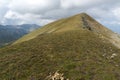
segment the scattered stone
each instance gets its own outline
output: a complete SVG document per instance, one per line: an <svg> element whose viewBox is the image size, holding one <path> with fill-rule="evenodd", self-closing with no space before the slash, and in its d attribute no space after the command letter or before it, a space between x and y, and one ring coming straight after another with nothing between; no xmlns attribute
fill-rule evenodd
<svg viewBox="0 0 120 80"><path fill-rule="evenodd" d="M115 65L117 67L120 65Z"/></svg>
<svg viewBox="0 0 120 80"><path fill-rule="evenodd" d="M92 31L92 28L85 18L86 17L82 17L82 19L84 26L83 28L85 28L91 31Z"/></svg>
<svg viewBox="0 0 120 80"><path fill-rule="evenodd" d="M101 55L104 57L107 55L105 54Z"/></svg>
<svg viewBox="0 0 120 80"><path fill-rule="evenodd" d="M57 71L53 74L50 73L50 75L46 77L46 80L70 80L65 78L63 73L59 73L59 71Z"/></svg>
<svg viewBox="0 0 120 80"><path fill-rule="evenodd" d="M111 59L117 56L117 54L113 53L111 57L109 58Z"/></svg>

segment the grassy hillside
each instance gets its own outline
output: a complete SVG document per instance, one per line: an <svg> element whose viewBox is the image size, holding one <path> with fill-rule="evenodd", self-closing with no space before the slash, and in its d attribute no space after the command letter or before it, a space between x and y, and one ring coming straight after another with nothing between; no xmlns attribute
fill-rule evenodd
<svg viewBox="0 0 120 80"><path fill-rule="evenodd" d="M59 20L46 25L45 26L34 31L27 35L26 35L15 42L14 44L20 43L26 41L27 41L36 37L41 34L47 33L51 33L60 32L71 30L83 29L84 24L83 24L81 19L83 19L80 17L84 16L88 16L85 14L81 14L79 15L75 15L75 16L63 19L61 19Z"/></svg>
<svg viewBox="0 0 120 80"><path fill-rule="evenodd" d="M87 19L87 23L86 24L86 20L81 21L77 21L79 20L81 15L77 15L70 18L57 21L47 25L44 27L32 33L27 35L21 39L24 42L17 44L12 45L0 49L0 80L46 80L46 77L49 76L49 73L53 73L57 71L58 70L62 73L64 73L64 76L70 80L120 80L120 49L119 49L115 46L107 39L104 36L109 37L107 33L106 35L105 32L106 28L98 27L103 29L99 29L93 25L94 26L90 26L94 23L92 23L93 19L89 18ZM88 24L88 20L89 21L91 21L91 24ZM101 35L102 30L104 33L102 34ZM110 30L109 33L113 33ZM26 39L25 42L23 39ZM82 16L84 15L83 13ZM27 39L29 38L30 40Z"/></svg>
<svg viewBox="0 0 120 80"><path fill-rule="evenodd" d="M93 33L89 31L85 30L80 30L82 31L76 30L72 30L74 31L70 31L62 33L57 33L55 34L53 33L41 35L38 37L32 40L17 45L11 46L9 46L0 50L0 80L30 80L34 77L34 80L44 80L46 76L48 76L50 72L54 72L58 70L59 70L66 75L65 76L71 80L119 80L120 78L120 53L119 55L120 51L115 47L106 41L103 40ZM113 58L110 57L114 54L118 55Z"/></svg>
<svg viewBox="0 0 120 80"><path fill-rule="evenodd" d="M36 30L27 35L24 36L16 41L14 44L21 43L25 41L27 41L36 37L41 34L48 33L56 33L68 31L72 30L76 30L87 29L93 32L94 32L94 33L99 35L105 39L109 40L109 41L119 48L120 48L120 39L117 34L116 34L110 30L99 23L91 17L85 13L82 13L68 18L62 19L61 19L52 23L48 24L43 27Z"/></svg>

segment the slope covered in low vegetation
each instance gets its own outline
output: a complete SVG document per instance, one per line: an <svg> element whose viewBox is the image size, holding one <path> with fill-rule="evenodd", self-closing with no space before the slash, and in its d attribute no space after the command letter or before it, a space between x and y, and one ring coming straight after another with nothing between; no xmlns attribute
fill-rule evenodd
<svg viewBox="0 0 120 80"><path fill-rule="evenodd" d="M95 32L94 31L95 28L91 27L94 29L89 29L87 28L88 26L84 28L84 25L77 24L78 21L72 22L67 21L69 22L61 22L66 24L61 24L56 23L56 27L60 27L55 31L49 31L53 28L49 25L50 29L45 32L41 34L40 34L34 38L24 42L5 47L0 49L0 80L45 80L47 76L59 70L61 72L59 73L64 73L65 78L71 80L120 80L120 49L119 49L115 46L101 34ZM72 17L71 20L76 18ZM75 24L79 25L75 27ZM67 24L67 23L71 23L72 24ZM53 22L51 25L53 26ZM54 25L53 30L55 27Z"/></svg>
<svg viewBox="0 0 120 80"><path fill-rule="evenodd" d="M34 39L24 43L12 46L7 47L0 50L0 54L3 56L0 56L0 80L13 80L11 79L20 80L24 80L28 79L28 80L32 77L33 77L37 80L44 80L47 75L51 72L55 72L56 70L60 70L67 77L71 80L78 80L82 79L87 80L99 80L97 79L106 80L119 80L120 78L119 76L120 72L119 65L120 67L120 57L119 55L120 51L110 43L104 42L97 36L90 32L85 30L81 31L77 30L79 31L72 31L63 33L55 34L47 34L41 35L38 37ZM118 55L113 58L111 58L112 54Z"/></svg>

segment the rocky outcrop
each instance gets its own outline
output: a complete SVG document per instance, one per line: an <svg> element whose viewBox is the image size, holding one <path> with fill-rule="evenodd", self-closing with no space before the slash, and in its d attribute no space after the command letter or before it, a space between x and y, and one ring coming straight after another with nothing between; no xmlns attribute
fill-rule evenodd
<svg viewBox="0 0 120 80"><path fill-rule="evenodd" d="M70 80L66 78L65 78L63 73L59 73L59 71L56 71L56 72L52 74L51 72L50 75L46 77L46 79L44 80Z"/></svg>
<svg viewBox="0 0 120 80"><path fill-rule="evenodd" d="M84 27L82 27L91 31L92 29L89 24L86 20L85 17L82 17L82 19Z"/></svg>

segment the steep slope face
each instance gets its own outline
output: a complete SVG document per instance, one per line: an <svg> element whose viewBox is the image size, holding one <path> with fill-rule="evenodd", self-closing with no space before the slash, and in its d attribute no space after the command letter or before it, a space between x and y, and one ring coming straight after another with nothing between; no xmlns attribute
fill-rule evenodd
<svg viewBox="0 0 120 80"><path fill-rule="evenodd" d="M111 43L107 38L104 38L101 36L108 37L110 36L108 35L113 33L112 32L106 28L105 28L99 24L96 24L96 27L95 27L92 22L91 25L90 22L96 21L92 19L88 15L84 14L80 14L72 17L54 22L45 26L35 32L31 32L30 36L29 40L21 43L5 47L0 49L0 80L50 80L47 77L58 70L61 72L59 73L64 73L65 78L67 78L70 80L120 80L120 50ZM108 34L106 34L105 30L108 30ZM29 37L27 34L26 38L28 38ZM83 17L86 16L86 18L80 18Z"/></svg>
<svg viewBox="0 0 120 80"><path fill-rule="evenodd" d="M73 30L77 30L86 29L91 31L94 32L94 33L99 35L99 37L109 40L109 41L119 48L120 48L120 39L117 34L116 34L99 23L91 17L85 13L81 13L81 14L76 15L68 18L59 20L49 24L43 27L38 29L27 35L26 35L14 43L15 44L20 43L26 41L27 41L36 37L41 34L50 33L55 33L68 31Z"/></svg>

